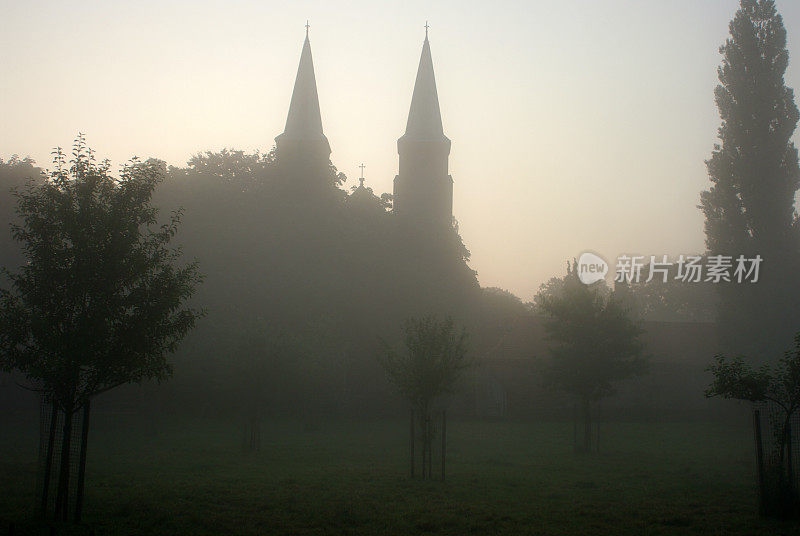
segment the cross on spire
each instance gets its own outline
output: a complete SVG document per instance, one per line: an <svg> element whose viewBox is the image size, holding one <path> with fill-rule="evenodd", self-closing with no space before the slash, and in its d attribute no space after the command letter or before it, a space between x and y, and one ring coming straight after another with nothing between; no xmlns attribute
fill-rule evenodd
<svg viewBox="0 0 800 536"><path fill-rule="evenodd" d="M305 26L306 30L306 37L307 39L309 35L309 31L310 25L308 19Z"/></svg>
<svg viewBox="0 0 800 536"><path fill-rule="evenodd" d="M362 162L358 167L360 168L361 172L360 178L359 179L360 183L360 187L363 187L365 179L364 176L364 170L365 166Z"/></svg>
<svg viewBox="0 0 800 536"><path fill-rule="evenodd" d="M427 19L424 27L425 29L425 38L427 41L428 37L428 30L430 26L429 25Z"/></svg>

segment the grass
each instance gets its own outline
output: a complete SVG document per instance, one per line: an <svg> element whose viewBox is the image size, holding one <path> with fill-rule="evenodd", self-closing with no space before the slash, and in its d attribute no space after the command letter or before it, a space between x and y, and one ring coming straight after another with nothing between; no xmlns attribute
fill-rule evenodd
<svg viewBox="0 0 800 536"><path fill-rule="evenodd" d="M60 534L272 534L360 534L657 535L775 535L800 533L800 525L760 519L757 514L751 430L746 426L687 423L607 423L602 429L602 452L587 456L572 452L572 427L570 423L456 422L448 423L448 475L447 482L411 480L407 477L407 424L402 422L330 422L311 428L292 422L270 423L265 427L262 451L244 455L239 448L239 430L231 421L167 420L146 427L127 416L97 415L90 437L84 525L57 527ZM33 519L37 431L26 425L0 436L0 535L12 521L18 533L45 534L49 525Z"/></svg>

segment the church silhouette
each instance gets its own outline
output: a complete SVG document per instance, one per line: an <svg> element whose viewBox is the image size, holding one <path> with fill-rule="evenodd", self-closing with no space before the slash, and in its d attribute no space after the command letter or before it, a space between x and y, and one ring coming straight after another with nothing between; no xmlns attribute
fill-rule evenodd
<svg viewBox="0 0 800 536"><path fill-rule="evenodd" d="M398 139L399 173L394 179L392 212L398 219L424 228L442 230L452 226L453 180L448 170L451 140L444 134L428 34L426 24L426 32L419 63L405 133ZM323 130L310 41L307 28L284 131L275 138L277 160L288 169L303 170L299 175L306 177L318 177L324 175L320 171L329 165L331 151L329 142ZM353 194L364 188L363 181Z"/></svg>

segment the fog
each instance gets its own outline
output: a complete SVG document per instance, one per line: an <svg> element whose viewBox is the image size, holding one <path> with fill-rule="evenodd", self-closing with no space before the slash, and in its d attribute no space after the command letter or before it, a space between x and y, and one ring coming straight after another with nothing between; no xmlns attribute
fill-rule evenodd
<svg viewBox="0 0 800 536"><path fill-rule="evenodd" d="M364 161L369 185L378 192L390 192L397 169L396 140L404 130L424 21L429 20L445 132L453 140L451 168L455 184L454 211L482 285L504 287L529 301L540 284L562 269L563 260L591 248L611 260L624 251L648 255L692 253L703 250L702 217L694 208L707 179L704 165L719 126L713 98L719 54L736 1L606 2L412 3L377 5L367 2L348 3L346 7L304 2L280 5L259 2L79 3L5 3L0 46L6 51L0 100L6 104L0 134L0 156L29 155L46 167L52 146L67 145L78 130L87 133L98 153L118 164L133 156L159 158L181 167L196 152L226 148L267 151L282 129L306 19L310 19L324 129L331 141L333 163L354 182ZM800 23L800 8L792 2L777 3L789 29ZM790 62L786 84L797 88L800 74ZM790 31L788 49L794 59L797 44ZM551 232L556 221L569 221Z"/></svg>
<svg viewBox="0 0 800 536"><path fill-rule="evenodd" d="M800 518L800 239L797 107L800 7L787 1L633 2L607 1L421 4L202 2L6 4L2 9L0 103L0 313L0 498L0 534L711 534L793 534Z"/></svg>

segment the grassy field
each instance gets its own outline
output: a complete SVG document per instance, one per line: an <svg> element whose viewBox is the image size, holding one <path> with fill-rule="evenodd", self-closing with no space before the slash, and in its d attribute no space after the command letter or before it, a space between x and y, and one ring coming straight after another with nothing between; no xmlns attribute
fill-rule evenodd
<svg viewBox="0 0 800 536"><path fill-rule="evenodd" d="M572 453L572 424L453 422L448 426L448 477L447 482L408 480L406 422L330 422L311 428L298 423L271 423L265 427L263 448L258 454L243 454L239 448L240 432L232 422L195 420L167 420L147 427L129 417L96 415L90 440L85 521L83 527L58 527L58 534L264 534L324 534L693 535L775 535L800 533L800 525L764 520L757 517L751 430L746 426L673 423L607 423L602 430L602 452L588 456ZM37 437L34 425L4 430L0 437L0 536L13 521L18 533L43 534L48 528L32 518Z"/></svg>

